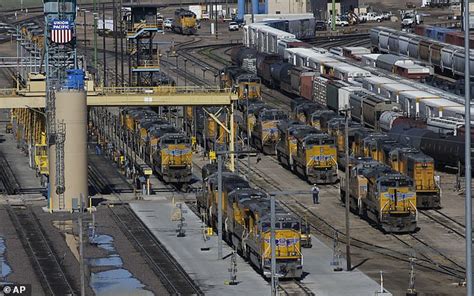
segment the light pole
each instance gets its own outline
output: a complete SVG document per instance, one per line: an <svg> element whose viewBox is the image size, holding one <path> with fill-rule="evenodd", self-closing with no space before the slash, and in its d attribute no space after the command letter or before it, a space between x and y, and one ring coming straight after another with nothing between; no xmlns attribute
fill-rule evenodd
<svg viewBox="0 0 474 296"><path fill-rule="evenodd" d="M94 66L97 72L97 23L98 19L97 6L96 0L93 1L93 6L94 26Z"/></svg>
<svg viewBox="0 0 474 296"><path fill-rule="evenodd" d="M84 38L84 59L86 62L87 58L87 21L86 14L87 10L83 9L82 10L83 16L83 20Z"/></svg>
<svg viewBox="0 0 474 296"><path fill-rule="evenodd" d="M271 294L272 296L276 296L277 294L277 287L278 279L276 276L276 254L275 233L275 194L270 194L271 212L271 232L270 236L271 244Z"/></svg>
<svg viewBox="0 0 474 296"><path fill-rule="evenodd" d="M350 164L349 155L349 148L348 125L350 113L350 109L346 104L345 109L345 154L346 162L345 177L346 181L345 186L345 217L346 239L347 239L346 244L346 270L351 272L352 268L351 263L350 240L350 223L349 219L350 215L349 210L350 212L350 207L349 184L349 162Z"/></svg>
<svg viewBox="0 0 474 296"><path fill-rule="evenodd" d="M464 25L465 69L465 148L465 174L465 218L466 258L466 281L467 295L472 295L473 291L472 276L472 220L471 177L471 117L470 110L471 106L470 93L470 46L469 41L470 43L469 6L469 0L464 0Z"/></svg>
<svg viewBox="0 0 474 296"><path fill-rule="evenodd" d="M218 258L219 260L223 258L222 253L222 155L218 153Z"/></svg>
<svg viewBox="0 0 474 296"><path fill-rule="evenodd" d="M102 15L103 25L102 29L103 39L103 75L104 87L107 86L107 80L106 73L107 75L106 62L106 48L105 29L105 3L103 3L102 6Z"/></svg>

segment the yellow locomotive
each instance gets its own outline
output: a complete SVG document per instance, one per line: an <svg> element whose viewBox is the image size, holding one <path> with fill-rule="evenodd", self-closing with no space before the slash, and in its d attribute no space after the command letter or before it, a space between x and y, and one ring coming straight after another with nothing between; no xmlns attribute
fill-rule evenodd
<svg viewBox="0 0 474 296"><path fill-rule="evenodd" d="M261 79L256 74L250 73L243 69L239 67L234 66L230 66L223 69L221 79L221 88L231 88L238 96L238 106L239 110L243 110L244 106L247 104L245 100L261 100Z"/></svg>
<svg viewBox="0 0 474 296"><path fill-rule="evenodd" d="M312 184L332 184L338 182L338 177L337 173L338 169L337 158L337 151L334 139L330 136L315 129L310 130L302 130L298 131L294 134L297 144L297 151L294 160L294 171Z"/></svg>
<svg viewBox="0 0 474 296"><path fill-rule="evenodd" d="M174 18L172 24L172 30L177 33L185 35L192 35L196 34L197 30L197 26L196 15L195 13L189 10L181 9L177 9L174 14Z"/></svg>
<svg viewBox="0 0 474 296"><path fill-rule="evenodd" d="M248 182L238 175L230 172L222 172L222 196L223 238L232 246L260 272L267 278L270 274L270 261L271 257L270 238L270 200L267 194L259 190L251 188ZM287 212L277 205L276 210L276 221L275 228L277 272L281 278L300 278L303 272L301 246L301 224L298 218ZM218 177L215 172L205 179L203 191L197 198L197 205L201 215L210 226L217 227L218 193ZM310 239L309 233L305 233L305 238ZM310 241L305 241L305 245L311 245Z"/></svg>
<svg viewBox="0 0 474 296"><path fill-rule="evenodd" d="M120 115L120 121L125 129L129 131L131 140L131 147L158 175L164 181L168 183L173 183L179 186L184 185L190 182L192 177L192 152L190 138L182 133L174 126L169 124L167 120L161 117L154 111L149 108L122 108Z"/></svg>
<svg viewBox="0 0 474 296"><path fill-rule="evenodd" d="M395 170L408 176L414 180L417 197L417 209L441 208L439 184L435 181L435 174L434 159L431 157L413 148L403 147L386 147L390 150L388 159L388 163Z"/></svg>
<svg viewBox="0 0 474 296"><path fill-rule="evenodd" d="M341 200L345 203L345 194L346 182L349 182L349 194L351 210L359 214L360 216L372 221L385 232L390 233L403 233L416 231L417 225L417 220L416 193L412 179L391 169L391 168L374 160L368 159L353 159L351 164L349 181L344 179L341 188Z"/></svg>
<svg viewBox="0 0 474 296"><path fill-rule="evenodd" d="M279 132L277 127L278 123L283 120L287 120L288 118L287 114L281 110L273 108L267 107L262 107L256 111L255 116L256 120L252 130L251 141L254 147L260 150L264 153L269 154L275 154L275 147L278 142L280 137Z"/></svg>
<svg viewBox="0 0 474 296"><path fill-rule="evenodd" d="M332 137L310 126L293 121L279 123L278 127L281 135L280 140L276 147L277 158L280 163L312 184L316 183L323 184L334 183L338 181L337 170L337 153L336 146Z"/></svg>

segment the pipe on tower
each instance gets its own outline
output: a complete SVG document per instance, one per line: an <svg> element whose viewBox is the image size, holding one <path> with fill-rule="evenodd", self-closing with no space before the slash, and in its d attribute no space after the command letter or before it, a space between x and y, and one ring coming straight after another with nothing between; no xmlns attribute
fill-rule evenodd
<svg viewBox="0 0 474 296"><path fill-rule="evenodd" d="M259 12L259 0L252 0L252 8L253 14L258 14Z"/></svg>
<svg viewBox="0 0 474 296"><path fill-rule="evenodd" d="M245 7L245 1L247 0L238 0L238 7L237 11L238 15L238 20L242 20L244 19Z"/></svg>

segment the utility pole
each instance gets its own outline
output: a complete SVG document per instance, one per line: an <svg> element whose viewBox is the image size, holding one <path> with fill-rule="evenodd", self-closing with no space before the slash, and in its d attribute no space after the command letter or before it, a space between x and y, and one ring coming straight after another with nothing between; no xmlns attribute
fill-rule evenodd
<svg viewBox="0 0 474 296"><path fill-rule="evenodd" d="M105 3L103 3L102 6L102 11L103 25L102 29L103 39L103 82L104 88L107 84L107 79L106 74L107 76L106 63L106 48L105 29Z"/></svg>
<svg viewBox="0 0 474 296"><path fill-rule="evenodd" d="M83 220L83 194L80 195L80 200L81 204L80 207L80 211L78 219L79 234L80 264L80 271L81 291L81 296L85 296L85 283L84 266L84 262L83 241L83 224L82 226Z"/></svg>
<svg viewBox="0 0 474 296"><path fill-rule="evenodd" d="M349 156L350 158L349 151L349 138L348 134L349 128L349 115L350 110L348 105L345 105L345 157L346 161L345 178L345 216L346 238L346 270L351 272L352 268L351 263L350 240L350 223L349 219L350 215L350 206L349 183L349 167L350 161Z"/></svg>
<svg viewBox="0 0 474 296"><path fill-rule="evenodd" d="M86 62L87 58L87 25L86 10L84 9L82 10L83 14L83 20L84 38L84 59Z"/></svg>
<svg viewBox="0 0 474 296"><path fill-rule="evenodd" d="M251 13L251 18L253 24L255 21L255 17L252 1L255 1L253 0L248 0L251 1L250 7Z"/></svg>
<svg viewBox="0 0 474 296"><path fill-rule="evenodd" d="M336 29L336 1L334 0L332 0L332 6L331 11L332 9L332 14L331 27L332 31L335 31Z"/></svg>
<svg viewBox="0 0 474 296"><path fill-rule="evenodd" d="M214 10L215 14L215 34L217 40L218 38L218 15L217 4L217 0L215 0L215 12Z"/></svg>
<svg viewBox="0 0 474 296"><path fill-rule="evenodd" d="M271 220L271 226L270 224L271 231L270 235L271 247L271 294L272 296L276 296L277 294L277 285L278 279L276 275L276 252L275 231L275 194L270 194Z"/></svg>
<svg viewBox="0 0 474 296"><path fill-rule="evenodd" d="M115 56L114 54L115 66L115 85L113 86L117 87L118 85L118 40L117 33L118 29L117 22L117 13L116 0L113 0L113 24L114 44L114 50Z"/></svg>
<svg viewBox="0 0 474 296"><path fill-rule="evenodd" d="M470 96L470 53L469 10L469 0L464 0L464 25L465 67L465 148L465 216L466 262L466 283L467 295L471 296L473 292L472 275L472 214L471 169L471 118L470 109L471 105Z"/></svg>
<svg viewBox="0 0 474 296"><path fill-rule="evenodd" d="M218 233L218 260L222 259L222 155L218 155L218 208L218 225L217 229Z"/></svg>
<svg viewBox="0 0 474 296"><path fill-rule="evenodd" d="M124 37L123 32L124 31L123 24L123 14L122 10L123 4L123 0L120 0L120 11L119 15L120 19L120 49L121 63L120 61L121 67L121 75L122 81L121 86L123 87L125 86L124 71L124 46L123 41Z"/></svg>
<svg viewBox="0 0 474 296"><path fill-rule="evenodd" d="M97 19L98 21L97 5L96 0L94 0L93 3L93 7L94 13L93 11L94 21L94 41L93 39L94 47L94 67L96 70L97 72L97 61L98 55L97 48L98 44L97 35Z"/></svg>

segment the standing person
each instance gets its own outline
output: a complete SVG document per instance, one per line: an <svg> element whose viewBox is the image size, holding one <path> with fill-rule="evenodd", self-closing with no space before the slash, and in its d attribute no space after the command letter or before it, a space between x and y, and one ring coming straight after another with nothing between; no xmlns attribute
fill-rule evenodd
<svg viewBox="0 0 474 296"><path fill-rule="evenodd" d="M313 203L315 204L319 204L319 194L320 190L319 189L316 185L315 183L312 189Z"/></svg>

